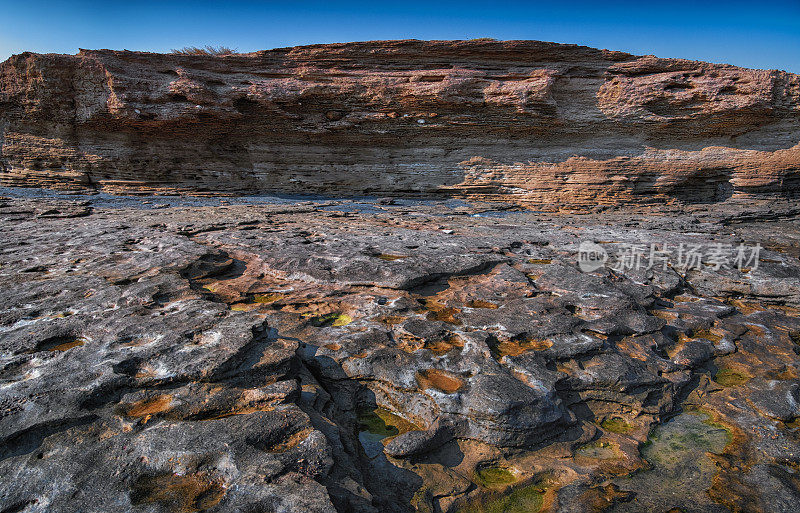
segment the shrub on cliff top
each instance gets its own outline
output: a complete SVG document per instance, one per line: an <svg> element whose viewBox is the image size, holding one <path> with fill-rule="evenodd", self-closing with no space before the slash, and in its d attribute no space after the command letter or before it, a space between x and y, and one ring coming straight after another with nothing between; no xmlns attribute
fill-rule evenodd
<svg viewBox="0 0 800 513"><path fill-rule="evenodd" d="M218 56L231 55L237 53L236 49L232 49L224 46L220 46L216 47L208 45L202 48L189 46L178 49L172 49L170 53L184 55L197 55Z"/></svg>

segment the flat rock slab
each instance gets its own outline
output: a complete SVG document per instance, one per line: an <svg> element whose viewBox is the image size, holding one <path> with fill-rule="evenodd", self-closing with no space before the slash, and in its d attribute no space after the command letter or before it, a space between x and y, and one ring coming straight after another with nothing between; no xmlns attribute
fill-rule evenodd
<svg viewBox="0 0 800 513"><path fill-rule="evenodd" d="M551 502L565 511L584 511L600 502L625 512L674 507L727 511L743 496L763 511L783 511L796 495L800 369L800 232L792 205L750 206L736 223L726 208L694 209L690 231L685 216L666 207L642 211L610 210L590 216L511 211L497 206L374 200L308 200L298 203L169 204L152 209L145 198L111 206L107 198L17 197L0 201L0 476L1 511L456 511L490 500ZM685 269L676 264L634 268L617 263L618 249L628 245L735 247L744 242L761 245L757 266ZM613 258L594 271L581 270L577 251L584 240L601 245ZM677 441L709 452L708 461L674 464L663 445ZM696 470L701 474L691 487L658 488Z"/></svg>

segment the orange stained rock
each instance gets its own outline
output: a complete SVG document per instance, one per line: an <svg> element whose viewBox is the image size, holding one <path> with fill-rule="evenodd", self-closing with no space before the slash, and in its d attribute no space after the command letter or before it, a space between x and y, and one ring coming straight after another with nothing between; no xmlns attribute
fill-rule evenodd
<svg viewBox="0 0 800 513"><path fill-rule="evenodd" d="M142 417L166 411L170 406L172 402L172 395L163 394L152 398L142 400L131 404L125 407L125 414L130 417Z"/></svg>
<svg viewBox="0 0 800 513"><path fill-rule="evenodd" d="M464 381L454 374L447 371L435 369L428 369L417 373L417 380L420 386L424 389L434 389L439 390L448 394L452 394L460 390L464 385Z"/></svg>
<svg viewBox="0 0 800 513"><path fill-rule="evenodd" d="M167 473L156 475L142 475L133 483L131 493L131 501L134 505L149 504L160 504L164 510L173 513L193 513L206 510L215 506L220 503L226 492L224 483L221 479L213 478L203 473L180 475L172 473Z"/></svg>

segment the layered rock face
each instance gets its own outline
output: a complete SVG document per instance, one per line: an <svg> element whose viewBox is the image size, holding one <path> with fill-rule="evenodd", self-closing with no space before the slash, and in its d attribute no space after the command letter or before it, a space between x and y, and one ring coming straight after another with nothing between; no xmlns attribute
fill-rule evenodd
<svg viewBox="0 0 800 513"><path fill-rule="evenodd" d="M794 74L623 53L542 42L481 40L460 42L393 41L308 46L218 57L82 50L77 56L20 54L0 65L0 169L3 185L97 188L114 192L215 192L407 195L446 195L552 206L626 202L714 203L731 199L796 198L800 192L800 80Z"/></svg>

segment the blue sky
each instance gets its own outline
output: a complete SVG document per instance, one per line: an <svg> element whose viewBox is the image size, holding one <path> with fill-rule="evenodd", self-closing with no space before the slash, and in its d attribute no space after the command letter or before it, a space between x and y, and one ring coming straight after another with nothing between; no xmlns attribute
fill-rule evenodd
<svg viewBox="0 0 800 513"><path fill-rule="evenodd" d="M332 2L208 1L115 2L0 0L0 60L23 51L74 53L80 48L106 48L151 51L164 51L185 46L223 45L246 51L305 44L382 39L464 39L486 37L501 39L531 39L581 44L635 53L732 63L741 66L766 69L780 69L800 73L800 0L666 2L609 0L598 2L559 0L525 2L494 0L475 1Z"/></svg>

